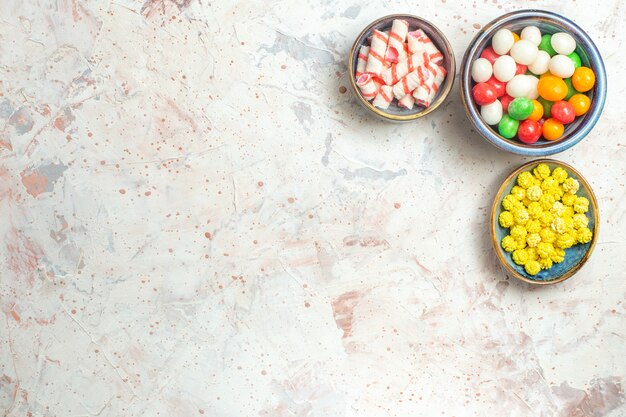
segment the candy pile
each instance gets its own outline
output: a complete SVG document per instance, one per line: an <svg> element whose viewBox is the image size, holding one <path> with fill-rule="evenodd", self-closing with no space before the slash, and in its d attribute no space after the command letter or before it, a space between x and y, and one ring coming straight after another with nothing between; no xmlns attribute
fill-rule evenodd
<svg viewBox="0 0 626 417"><path fill-rule="evenodd" d="M487 124L497 126L499 134L509 140L517 136L522 143L531 144L537 142L541 136L550 141L559 139L563 134L565 124L572 123L576 117L585 114L590 106L590 98L584 93L592 89L595 83L595 74L590 68L581 66L581 58L575 51L577 45L575 39L568 33L543 34L535 25L523 28L519 36L507 29L501 29L496 32L491 40L491 46L486 48L478 59L472 63L471 76L475 84L472 90L473 99L480 108L481 116Z"/></svg>
<svg viewBox="0 0 626 417"><path fill-rule="evenodd" d="M535 275L543 269L548 269L555 263L563 262L565 255L565 250L578 243L589 243L592 238L592 233L588 226L589 218L584 214L588 211L589 203L588 198L576 196L580 183L574 178L568 178L568 172L559 166L551 172L547 164L540 164L531 171L522 172L517 178L517 185L512 188L510 194L504 197L502 204L503 210L499 216L499 225L509 229L509 234L501 240L501 244L504 250L512 253L512 258L515 263L523 266L529 275Z"/></svg>
<svg viewBox="0 0 626 417"><path fill-rule="evenodd" d="M411 109L416 105L426 107L430 105L435 97L446 75L446 70L440 65L443 61L443 55L421 29L410 31L408 21L399 19L395 19L389 32L374 30L368 45L361 46L359 50L356 72L356 83L363 97L368 101L373 100L373 105L384 110L388 108L395 98L399 107Z"/></svg>

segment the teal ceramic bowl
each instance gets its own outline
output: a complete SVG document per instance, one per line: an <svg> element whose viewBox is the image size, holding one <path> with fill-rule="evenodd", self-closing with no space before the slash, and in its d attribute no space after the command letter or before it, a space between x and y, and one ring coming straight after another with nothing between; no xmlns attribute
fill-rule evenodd
<svg viewBox="0 0 626 417"><path fill-rule="evenodd" d="M500 262L509 274L527 283L544 285L561 282L575 274L584 264L590 256L594 248L598 236L599 216L597 200L589 184L579 172L572 167L562 162L549 159L542 159L533 161L523 165L511 173L503 183L497 193L492 206L491 219L491 235L493 247ZM570 177L579 180L580 188L576 195L589 199L589 210L586 214L589 219L588 227L593 233L592 241L585 244L577 244L565 250L564 262L556 263L549 269L540 271L537 275L533 276L527 274L523 267L514 263L511 254L503 250L500 243L504 237L509 234L509 229L501 227L498 220L500 214L503 210L502 205L502 199L509 194L519 174L524 171L531 171L541 163L547 164L551 170L560 167L566 170Z"/></svg>

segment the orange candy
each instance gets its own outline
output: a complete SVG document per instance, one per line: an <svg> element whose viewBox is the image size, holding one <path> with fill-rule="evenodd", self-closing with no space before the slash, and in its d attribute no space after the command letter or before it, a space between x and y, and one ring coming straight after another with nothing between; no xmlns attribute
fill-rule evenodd
<svg viewBox="0 0 626 417"><path fill-rule="evenodd" d="M582 66L576 69L572 77L572 83L575 89L580 92L586 92L590 90L594 86L595 82L595 74L590 68Z"/></svg>
<svg viewBox="0 0 626 417"><path fill-rule="evenodd" d="M584 114L589 110L590 106L590 98L583 94L574 94L568 101L574 108L574 112L576 116L580 116Z"/></svg>
<svg viewBox="0 0 626 417"><path fill-rule="evenodd" d="M532 100L533 108L533 110L531 114L528 118L530 120L534 121L538 121L543 117L544 111L542 104L538 101L536 100Z"/></svg>
<svg viewBox="0 0 626 417"><path fill-rule="evenodd" d="M514 32L512 32L513 37L514 39L514 43L518 42L520 40L520 36Z"/></svg>
<svg viewBox="0 0 626 417"><path fill-rule="evenodd" d="M540 79L537 85L537 89L540 96L546 100L554 102L559 101L565 98L568 92L568 88L565 82L561 78L551 75L550 76L546 76Z"/></svg>
<svg viewBox="0 0 626 417"><path fill-rule="evenodd" d="M542 128L543 130L543 137L547 140L553 141L559 139L563 135L564 129L564 125L553 118L550 118L545 121Z"/></svg>

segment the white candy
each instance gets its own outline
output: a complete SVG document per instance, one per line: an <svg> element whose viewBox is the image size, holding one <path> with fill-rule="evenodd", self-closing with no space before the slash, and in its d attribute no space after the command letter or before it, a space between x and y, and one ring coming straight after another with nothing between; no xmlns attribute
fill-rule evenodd
<svg viewBox="0 0 626 417"><path fill-rule="evenodd" d="M567 55L571 54L576 48L576 42L574 38L569 34L564 32L560 32L552 35L551 40L551 46L558 54Z"/></svg>
<svg viewBox="0 0 626 417"><path fill-rule="evenodd" d="M482 82L486 82L491 77L493 72L493 68L491 64L487 59L483 58L479 58L473 62L472 67L471 74L474 81L478 83Z"/></svg>
<svg viewBox="0 0 626 417"><path fill-rule="evenodd" d="M537 75L541 75L547 72L549 68L549 64L551 58L548 52L541 50L539 50L532 64L528 65L528 69L533 73Z"/></svg>
<svg viewBox="0 0 626 417"><path fill-rule="evenodd" d="M526 26L522 31L520 37L523 40L527 40L537 46L540 44L541 40L542 37L541 32L538 27L532 26Z"/></svg>
<svg viewBox="0 0 626 417"><path fill-rule="evenodd" d="M503 113L502 105L500 101L496 99L493 103L488 104L482 106L480 111L483 119L488 125L495 125L499 123L502 117Z"/></svg>
<svg viewBox="0 0 626 417"><path fill-rule="evenodd" d="M528 65L532 63L535 59L538 51L538 46L527 40L522 39L514 44L510 51L510 54L516 62L522 65Z"/></svg>
<svg viewBox="0 0 626 417"><path fill-rule="evenodd" d="M525 76L529 79L531 86L531 87L529 91L525 96L527 98L532 99L530 100L536 99L540 96L539 95L537 87L539 80L539 78L532 75L527 75Z"/></svg>
<svg viewBox="0 0 626 417"><path fill-rule="evenodd" d="M524 97L529 94L532 87L532 82L526 75L522 74L518 74L513 77L513 79L508 82L506 86L506 93L512 97L516 98L519 97Z"/></svg>
<svg viewBox="0 0 626 417"><path fill-rule="evenodd" d="M513 35L511 31L507 29L501 29L496 32L492 38L492 47L497 54L502 55L508 53L511 48L514 44L514 39Z"/></svg>
<svg viewBox="0 0 626 417"><path fill-rule="evenodd" d="M565 55L556 55L551 58L549 65L549 69L552 74L562 78L567 78L571 77L574 73L575 69L573 61Z"/></svg>
<svg viewBox="0 0 626 417"><path fill-rule="evenodd" d="M515 61L511 56L507 55L502 55L494 62L493 67L493 74L495 78L502 82L507 82L511 80L515 75L516 69L516 65Z"/></svg>

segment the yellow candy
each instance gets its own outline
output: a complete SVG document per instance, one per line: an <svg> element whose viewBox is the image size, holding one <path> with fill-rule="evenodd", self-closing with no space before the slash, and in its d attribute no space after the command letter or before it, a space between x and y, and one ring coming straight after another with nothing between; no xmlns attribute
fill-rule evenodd
<svg viewBox="0 0 626 417"><path fill-rule="evenodd" d="M565 252L563 249L559 248L554 248L554 251L550 254L550 258L553 262L554 263L559 263L563 261L564 260Z"/></svg>
<svg viewBox="0 0 626 417"><path fill-rule="evenodd" d="M560 167L556 167L552 173L552 177L560 184L564 182L567 178L568 176L567 171Z"/></svg>
<svg viewBox="0 0 626 417"><path fill-rule="evenodd" d="M500 226L505 228L509 228L514 224L514 220L513 215L510 211L502 211L499 216L499 222Z"/></svg>
<svg viewBox="0 0 626 417"><path fill-rule="evenodd" d="M549 258L540 258L539 261L541 268L542 269L546 270L552 267L553 263L551 259Z"/></svg>
<svg viewBox="0 0 626 417"><path fill-rule="evenodd" d="M590 242L592 239L592 233L590 229L586 227L581 227L577 232L576 238L578 243L580 243L584 244Z"/></svg>
<svg viewBox="0 0 626 417"><path fill-rule="evenodd" d="M577 198L578 197L574 194L566 193L568 194L564 194L561 199L562 203L566 206L572 206L575 202Z"/></svg>
<svg viewBox="0 0 626 417"><path fill-rule="evenodd" d="M513 226L510 230L510 235L517 240L525 240L527 233L527 231L524 226L518 224L518 225Z"/></svg>
<svg viewBox="0 0 626 417"><path fill-rule="evenodd" d="M553 206L556 201L553 195L545 193L546 194L543 194L539 200L540 203L544 211L545 210L550 210Z"/></svg>
<svg viewBox="0 0 626 417"><path fill-rule="evenodd" d="M589 243L594 236L588 227L589 219L585 214L589 208L589 199L577 196L580 185L576 179L569 177L565 169L558 167L551 172L547 164L540 164L532 170L520 173L517 178L517 184L511 188L510 194L503 198L502 206L505 210L498 216L501 227L510 228L510 234L502 239L501 244L504 250L512 253L512 261L519 265L523 265L528 275L536 275L542 269L549 269L555 264L563 261L565 257L565 250L579 243Z"/></svg>
<svg viewBox="0 0 626 417"><path fill-rule="evenodd" d="M539 273L541 269L541 264L537 261L534 260L526 262L525 267L525 271L530 275L535 275Z"/></svg>
<svg viewBox="0 0 626 417"><path fill-rule="evenodd" d="M529 172L523 172L518 176L517 181L518 185L523 188L527 190L530 186L534 185L534 180L533 175Z"/></svg>
<svg viewBox="0 0 626 417"><path fill-rule="evenodd" d="M573 227L576 229L586 228L588 224L589 220L586 215L579 213L572 215Z"/></svg>
<svg viewBox="0 0 626 417"><path fill-rule="evenodd" d="M589 201L587 198L583 197L577 197L576 201L573 206L574 211L578 213L585 213L588 211Z"/></svg>
<svg viewBox="0 0 626 417"><path fill-rule="evenodd" d="M556 201L550 211L552 213L556 215L557 216L562 216L565 210L565 206L561 203L562 202Z"/></svg>
<svg viewBox="0 0 626 417"><path fill-rule="evenodd" d="M557 200L561 199L563 197L564 193L562 186L558 185L555 186L549 190L549 193Z"/></svg>
<svg viewBox="0 0 626 417"><path fill-rule="evenodd" d="M520 265L524 265L528 260L528 255L526 250L524 249L518 249L513 252L512 257L513 261L517 264Z"/></svg>
<svg viewBox="0 0 626 417"><path fill-rule="evenodd" d="M533 185L526 190L526 195L529 201L535 201L533 202L539 201L539 200L543 194L541 187L534 185Z"/></svg>
<svg viewBox="0 0 626 417"><path fill-rule="evenodd" d="M520 201L515 198L515 197L511 195L506 195L508 196L505 196L502 202L502 206L505 210L512 211L517 208L521 206Z"/></svg>
<svg viewBox="0 0 626 417"><path fill-rule="evenodd" d="M541 228L541 223L537 220L529 220L525 225L526 229L528 233L539 233L542 227Z"/></svg>
<svg viewBox="0 0 626 417"><path fill-rule="evenodd" d="M554 246L550 243L544 242L540 242L537 247L537 251L538 255L542 258L546 258L551 256L550 255L554 250Z"/></svg>
<svg viewBox="0 0 626 417"><path fill-rule="evenodd" d="M542 163L542 164L537 165L537 167L533 169L533 173L535 177L542 180L550 176L550 169L547 165Z"/></svg>
<svg viewBox="0 0 626 417"><path fill-rule="evenodd" d="M526 190L519 186L516 186L512 187L510 194L514 196L516 199L521 201L522 200L526 197Z"/></svg>
<svg viewBox="0 0 626 417"><path fill-rule="evenodd" d="M555 232L559 234L565 233L566 228L565 221L564 219L560 217L556 217L551 224L551 229Z"/></svg>
<svg viewBox="0 0 626 417"><path fill-rule="evenodd" d="M528 211L524 208L518 208L513 211L514 219L516 224L524 225L530 218Z"/></svg>
<svg viewBox="0 0 626 417"><path fill-rule="evenodd" d="M536 219L540 217L543 211L542 207L541 207L540 203L536 202L531 202L528 206L527 211L528 209L529 214L532 219Z"/></svg>
<svg viewBox="0 0 626 417"><path fill-rule="evenodd" d="M514 238L509 235L506 235L502 240L501 244L503 249L507 252L512 252L517 249L517 243Z"/></svg>
<svg viewBox="0 0 626 417"><path fill-rule="evenodd" d="M549 228L545 227L539 232L542 242L549 243L551 243L555 241L556 237L555 233Z"/></svg>
<svg viewBox="0 0 626 417"><path fill-rule="evenodd" d="M548 211L543 211L539 219L540 222L542 226L550 226L552 223L554 219L554 214Z"/></svg>
<svg viewBox="0 0 626 417"><path fill-rule="evenodd" d="M568 233L563 233L558 236L555 242L556 246L563 249L567 249L571 247L576 243L576 239L571 235Z"/></svg>
<svg viewBox="0 0 626 417"><path fill-rule="evenodd" d="M540 233L529 233L526 238L527 245L530 247L535 247L541 242L541 238L539 234Z"/></svg>
<svg viewBox="0 0 626 417"><path fill-rule="evenodd" d="M562 185L565 192L568 193L572 194L576 194L579 189L579 183L576 179L572 178L567 178L563 183Z"/></svg>
<svg viewBox="0 0 626 417"><path fill-rule="evenodd" d="M541 184L541 189L544 191L548 191L558 186L558 182L553 178L550 176L543 180Z"/></svg>

